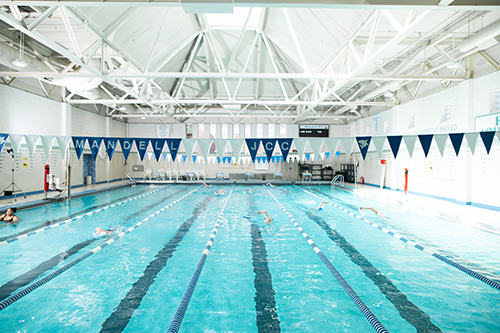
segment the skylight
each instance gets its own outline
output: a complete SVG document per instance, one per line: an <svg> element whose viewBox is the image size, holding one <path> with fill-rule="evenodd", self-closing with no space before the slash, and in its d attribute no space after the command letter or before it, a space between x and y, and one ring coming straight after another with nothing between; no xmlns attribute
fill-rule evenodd
<svg viewBox="0 0 500 333"><path fill-rule="evenodd" d="M226 14L214 13L209 13L205 14L208 23L212 29L236 29L240 30L242 29L251 9L252 11L247 25L247 29L257 29L259 25L261 16L262 8L235 7L233 13Z"/></svg>

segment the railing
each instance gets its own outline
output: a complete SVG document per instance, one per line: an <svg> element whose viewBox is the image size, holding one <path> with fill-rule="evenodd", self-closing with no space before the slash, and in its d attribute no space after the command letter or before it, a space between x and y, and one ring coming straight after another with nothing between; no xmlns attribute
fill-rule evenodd
<svg viewBox="0 0 500 333"><path fill-rule="evenodd" d="M337 179L340 185L344 185L344 176L340 174L336 175L332 180L331 183L331 187L334 187L336 183Z"/></svg>
<svg viewBox="0 0 500 333"><path fill-rule="evenodd" d="M125 173L122 177L122 185L126 183L125 182L127 179L132 182L132 186L135 187L136 183L136 181L129 173Z"/></svg>

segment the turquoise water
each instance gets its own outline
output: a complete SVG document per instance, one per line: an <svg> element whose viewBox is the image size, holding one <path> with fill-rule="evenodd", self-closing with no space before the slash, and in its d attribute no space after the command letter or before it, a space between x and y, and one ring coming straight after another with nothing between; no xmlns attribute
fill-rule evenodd
<svg viewBox="0 0 500 333"><path fill-rule="evenodd" d="M8 297L88 252L109 238L93 237L95 227L123 231L192 191L196 191L149 219L138 227L88 258L80 262L0 312L0 324L4 332L107 332L167 331L226 200L228 205L179 330L185 332L369 332L374 330L322 261L270 195L270 190L296 220L368 307L390 332L499 332L500 291L472 277L330 205L323 205L323 210L317 211L319 199L293 186L271 187L238 185L228 186L206 188L194 186L176 185L166 187L146 186L116 190L20 212L21 222L17 227L0 227L0 239L42 227L46 222L62 220L132 198L138 198L32 236L1 246L0 296ZM366 213L369 219L496 281L500 280L499 236L459 225L448 220L413 211L410 215L404 205L382 203L345 191L324 186L306 188L357 214L360 206L376 207L391 218L384 220ZM267 210L273 220L273 224L266 224L259 210ZM218 197L214 195L222 187L228 194ZM252 187L254 194L245 194Z"/></svg>

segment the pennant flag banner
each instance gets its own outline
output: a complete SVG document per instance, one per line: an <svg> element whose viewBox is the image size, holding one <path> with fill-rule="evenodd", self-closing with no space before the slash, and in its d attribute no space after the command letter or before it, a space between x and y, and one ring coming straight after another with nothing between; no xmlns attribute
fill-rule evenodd
<svg viewBox="0 0 500 333"><path fill-rule="evenodd" d="M262 143L267 157L267 160L270 161L274 151L276 143L276 139L269 139L265 138L267 139L262 139Z"/></svg>
<svg viewBox="0 0 500 333"><path fill-rule="evenodd" d="M382 159L382 155L383 149L385 144L386 136L383 136L379 137L372 137L373 145L374 143L379 159Z"/></svg>
<svg viewBox="0 0 500 333"><path fill-rule="evenodd" d="M371 137L367 136L365 137L356 137L357 142L363 158L364 161L367 154L371 140Z"/></svg>
<svg viewBox="0 0 500 333"><path fill-rule="evenodd" d="M187 155L188 160L191 160L193 150L196 143L196 140L192 139L183 139L182 142L183 145Z"/></svg>
<svg viewBox="0 0 500 333"><path fill-rule="evenodd" d="M134 140L139 154L140 160L143 161L149 144L150 139L142 138L135 138Z"/></svg>
<svg viewBox="0 0 500 333"><path fill-rule="evenodd" d="M419 140L424 151L425 157L427 157L432 142L433 134L430 134L426 135L418 135Z"/></svg>
<svg viewBox="0 0 500 333"><path fill-rule="evenodd" d="M448 134L435 134L434 136L434 140L435 140L438 146L438 148L441 154L441 157L443 157L446 143L448 138Z"/></svg>
<svg viewBox="0 0 500 333"><path fill-rule="evenodd" d="M103 139L102 137L87 137L88 141L92 155L94 162L95 162L97 155L99 151L100 145Z"/></svg>
<svg viewBox="0 0 500 333"><path fill-rule="evenodd" d="M304 156L305 149L308 141L308 139L300 138L296 138L298 139L294 139L293 142L295 146L297 149L299 160L303 160Z"/></svg>
<svg viewBox="0 0 500 333"><path fill-rule="evenodd" d="M305 154L306 160L309 161L310 159L311 154Z"/></svg>
<svg viewBox="0 0 500 333"><path fill-rule="evenodd" d="M354 144L354 138L341 138L341 141L345 151L347 157L350 158L350 156L353 150Z"/></svg>
<svg viewBox="0 0 500 333"><path fill-rule="evenodd" d="M39 136L37 135L25 135L25 138L27 143L28 149L30 156L31 160L33 157L36 146L37 143L39 139Z"/></svg>
<svg viewBox="0 0 500 333"><path fill-rule="evenodd" d="M20 147L22 141L24 137L24 135L10 134L9 137L12 147L14 151L14 156L17 156L18 151Z"/></svg>
<svg viewBox="0 0 500 333"><path fill-rule="evenodd" d="M286 160L288 156L291 146L293 139L291 138L287 138L283 139L277 139L279 148L280 148L282 156L283 156L283 160Z"/></svg>
<svg viewBox="0 0 500 333"><path fill-rule="evenodd" d="M480 132L480 135L482 139L484 145L486 149L488 156L492 145L492 144L495 134L496 133L492 131L490 132Z"/></svg>
<svg viewBox="0 0 500 333"><path fill-rule="evenodd" d="M417 137L416 135L410 135L408 136L404 136L403 138L408 151L410 156L411 159L414 151L414 150Z"/></svg>
<svg viewBox="0 0 500 333"><path fill-rule="evenodd" d="M184 164L187 158L187 155L182 155L182 160Z"/></svg>
<svg viewBox="0 0 500 333"><path fill-rule="evenodd" d="M465 133L465 136L467 140L469 147L472 153L472 155L474 155L477 142L479 135L479 133Z"/></svg>
<svg viewBox="0 0 500 333"><path fill-rule="evenodd" d="M85 144L86 140L87 141L86 137L79 137L73 136L72 139L75 151L77 155L78 160L79 160L82 154Z"/></svg>
<svg viewBox="0 0 500 333"><path fill-rule="evenodd" d="M167 145L169 150L172 157L172 160L175 161L177 155L182 139L178 138L174 138L176 139L167 139Z"/></svg>
<svg viewBox="0 0 500 333"><path fill-rule="evenodd" d="M330 153L331 152L325 152L326 159L329 159Z"/></svg>
<svg viewBox="0 0 500 333"><path fill-rule="evenodd" d="M166 159L168 154L164 153L162 153L162 157L164 162L165 160Z"/></svg>
<svg viewBox="0 0 500 333"><path fill-rule="evenodd" d="M111 161L113 154L117 146L118 138L110 138L106 137L102 140L104 140L104 145L107 152L109 161Z"/></svg>
<svg viewBox="0 0 500 333"><path fill-rule="evenodd" d="M224 155L228 141L227 139L216 139L214 140L218 156L222 159Z"/></svg>
<svg viewBox="0 0 500 333"><path fill-rule="evenodd" d="M450 133L449 136L452 143L454 149L456 153L456 156L458 156L460 150L464 135L464 133Z"/></svg>
<svg viewBox="0 0 500 333"><path fill-rule="evenodd" d="M46 157L46 159L48 159L50 155L50 152L55 141L55 136L40 136L45 153Z"/></svg>
<svg viewBox="0 0 500 333"><path fill-rule="evenodd" d="M332 160L334 157L334 155L337 150L340 139L338 138L332 138L330 139L325 139L325 142L329 151L332 153Z"/></svg>
<svg viewBox="0 0 500 333"><path fill-rule="evenodd" d="M194 164L195 163L197 158L197 156L192 156L192 160Z"/></svg>
<svg viewBox="0 0 500 333"><path fill-rule="evenodd" d="M133 138L119 138L119 140L122 150L125 162L126 160L127 162L129 154L131 150L134 140Z"/></svg>
<svg viewBox="0 0 500 333"><path fill-rule="evenodd" d="M311 138L310 137L309 142L313 150L315 160L318 160L320 156L320 153L323 145L324 139L320 138Z"/></svg>
<svg viewBox="0 0 500 333"><path fill-rule="evenodd" d="M67 136L57 136L56 138L57 140L61 155L61 157L64 161L65 157L66 151L68 147L71 137Z"/></svg>
<svg viewBox="0 0 500 333"><path fill-rule="evenodd" d="M397 158L397 156L400 146L402 138L402 136L387 136L387 138L395 159Z"/></svg>
<svg viewBox="0 0 500 333"><path fill-rule="evenodd" d="M2 153L4 146L9 135L7 134L1 133L0 136L0 154Z"/></svg>
<svg viewBox="0 0 500 333"><path fill-rule="evenodd" d="M151 139L151 144L153 149L154 155L158 162L162 152L162 151L166 141L166 139Z"/></svg>
<svg viewBox="0 0 500 333"><path fill-rule="evenodd" d="M256 154L257 154L261 139L245 139L246 141L247 146L250 152L252 162L255 162Z"/></svg>
<svg viewBox="0 0 500 333"><path fill-rule="evenodd" d="M240 156L241 150L245 141L244 139L231 139L230 141L229 139L232 148L234 159L235 157L235 163L239 163L238 162Z"/></svg>
<svg viewBox="0 0 500 333"><path fill-rule="evenodd" d="M340 157L340 151L336 151L336 155L339 159Z"/></svg>
<svg viewBox="0 0 500 333"><path fill-rule="evenodd" d="M199 139L198 142L198 144L202 152L204 159L205 162L208 162L208 153L212 143L212 139Z"/></svg>
<svg viewBox="0 0 500 333"><path fill-rule="evenodd" d="M222 162L223 160L223 164L228 163L226 164L230 164L231 158L232 157L223 157Z"/></svg>

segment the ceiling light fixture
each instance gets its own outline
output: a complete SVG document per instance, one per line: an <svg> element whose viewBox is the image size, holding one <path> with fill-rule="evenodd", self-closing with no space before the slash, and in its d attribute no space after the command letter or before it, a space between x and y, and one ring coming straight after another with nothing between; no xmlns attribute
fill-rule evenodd
<svg viewBox="0 0 500 333"><path fill-rule="evenodd" d="M144 120L147 118L143 116L140 118Z"/></svg>
<svg viewBox="0 0 500 333"><path fill-rule="evenodd" d="M24 41L24 34L22 33L20 33L20 40L19 55L19 59L14 60L13 63L16 67L25 68L29 65L24 61L23 60Z"/></svg>
<svg viewBox="0 0 500 333"><path fill-rule="evenodd" d="M126 111L126 107L125 106L121 106L116 109L119 111Z"/></svg>

